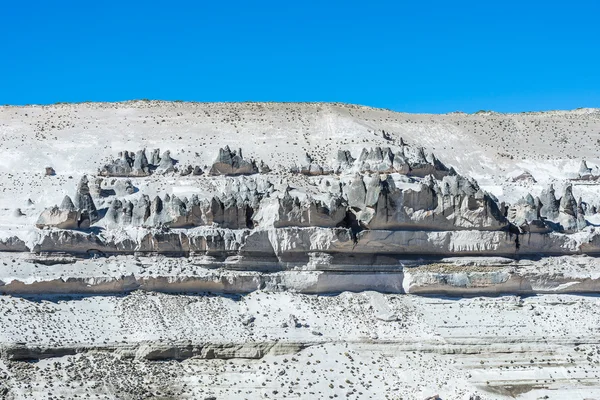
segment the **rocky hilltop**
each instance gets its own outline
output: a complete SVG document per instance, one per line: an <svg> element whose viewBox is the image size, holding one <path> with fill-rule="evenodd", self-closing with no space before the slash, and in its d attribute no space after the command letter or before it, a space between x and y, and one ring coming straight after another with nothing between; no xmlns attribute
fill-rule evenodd
<svg viewBox="0 0 600 400"><path fill-rule="evenodd" d="M123 317L116 326L100 325L94 337L65 330L53 335L33 335L45 326L36 316L30 328L24 320L2 317L8 332L0 335L3 359L0 376L14 376L0 387L9 398L44 397L20 369L23 361L53 358L59 362L125 365L105 358L89 360L90 354L115 354L162 375L154 360L268 359L269 369L289 353L311 366L305 348L326 352L355 342L348 369L356 358L378 365L382 362L365 356L368 347L386 353L391 342L405 349L393 359L406 361L403 351L413 351L419 343L418 332L424 332L429 351L440 356L440 370L432 373L426 364L415 364L423 381L442 376L462 383L419 383L420 399L446 392L445 398L511 398L529 393L537 395L561 387L550 368L523 384L510 377L503 383L480 362L476 376L452 365L438 341L427 301L401 297L405 294L468 296L551 294L598 293L600 288L596 257L600 252L600 169L600 110L588 109L539 113L415 115L351 105L312 103L196 103L140 101L111 104L95 103L0 108L0 289L5 315L26 312L13 296L51 299L55 296L85 296L90 305L71 297L66 303L78 318L59 317L51 323L92 327L93 313L115 307ZM398 399L417 390L403 374L388 388L374 376L355 381L323 385L306 380L303 390L286 381L286 393L296 396L367 398L365 392ZM240 398L232 382L190 384L188 390L173 380L170 395L151 385L138 393L141 377L129 376L111 391L115 398L141 398L154 396ZM497 352L516 352L508 338L467 337L464 326L442 338L457 353L487 354L481 346L496 346ZM146 323L158 332L157 319L169 320L195 302L208 310L191 314L214 325L191 335L196 319L167 323L164 344L157 336L141 334L141 316L152 306L160 311ZM559 348L547 355L527 329L516 330L530 357L565 357L581 331L570 330L563 341L548 321L543 330ZM252 388L260 379L251 377L246 398L283 398L284 392L265 380L263 389ZM430 306L487 326L501 316L478 322L438 300ZM592 365L576 380L596 389L600 384L591 378L598 368ZM334 328L319 323L335 306L342 310ZM230 303L230 296L245 296L243 302L264 301L268 309ZM314 301L316 308L299 319L291 310ZM208 293L217 293L229 322L221 318ZM360 329L334 340L346 324L359 324ZM595 352L596 339L586 335L586 351ZM460 307L479 308L473 299L463 299ZM532 307L550 310L544 296ZM312 367L289 371L297 379ZM499 300L487 298L482 305L496 308ZM267 311L276 325L260 321ZM100 393L86 386L78 395ZM192 368L216 368L205 361ZM162 291L160 305L151 297ZM66 387L54 394L74 394ZM404 339L394 332L407 328ZM489 336L505 332L490 328ZM58 380L51 372L46 384ZM336 295L325 301L319 294ZM580 384L568 381L572 390Z"/></svg>

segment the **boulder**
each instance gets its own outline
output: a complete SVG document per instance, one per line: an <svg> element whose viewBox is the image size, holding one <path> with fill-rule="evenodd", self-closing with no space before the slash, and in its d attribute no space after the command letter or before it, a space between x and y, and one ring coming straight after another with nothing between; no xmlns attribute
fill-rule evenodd
<svg viewBox="0 0 600 400"><path fill-rule="evenodd" d="M77 229L79 226L79 212L74 210L61 209L55 205L54 207L46 208L39 217L36 223L36 227L41 229L47 227L63 229Z"/></svg>

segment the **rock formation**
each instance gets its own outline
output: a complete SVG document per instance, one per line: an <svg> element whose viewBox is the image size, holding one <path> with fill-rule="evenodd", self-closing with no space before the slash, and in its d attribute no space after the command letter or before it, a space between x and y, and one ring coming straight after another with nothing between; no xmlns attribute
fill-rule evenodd
<svg viewBox="0 0 600 400"><path fill-rule="evenodd" d="M433 175L437 180L445 176L455 174L454 170L447 167L432 154L427 159L423 148L413 149L403 143L401 147L395 152L389 147L363 148L358 158L354 158L349 150L338 150L332 166L315 163L313 159L308 153L304 164L290 168L292 172L310 176L327 175L334 173L339 174L346 171L350 171L354 168L363 173L398 173L403 175L419 177L423 178L428 175Z"/></svg>
<svg viewBox="0 0 600 400"><path fill-rule="evenodd" d="M559 214L557 222L560 224L562 230L566 232L575 232L580 230L587 226L583 213L583 210L578 207L578 204L572 192L572 186L569 185L565 187L564 193L560 201L559 210Z"/></svg>
<svg viewBox="0 0 600 400"><path fill-rule="evenodd" d="M160 174L164 174L172 172L174 172L175 168L175 160L172 159L170 155L170 151L168 150L161 155L160 161L156 168L155 172Z"/></svg>
<svg viewBox="0 0 600 400"><path fill-rule="evenodd" d="M530 232L543 233L549 232L551 229L544 220L541 215L542 203L539 197L535 198L529 193L526 197L520 200L508 210L508 220L518 228L520 233L526 233Z"/></svg>
<svg viewBox="0 0 600 400"><path fill-rule="evenodd" d="M310 176L327 175L333 173L333 169L329 166L320 164L314 161L308 152L305 156L305 162L299 168L298 166L296 171L304 175Z"/></svg>
<svg viewBox="0 0 600 400"><path fill-rule="evenodd" d="M98 221L99 217L89 189L87 176L83 175L77 187L76 193L73 201L69 196L65 196L61 203L60 207L55 206L45 209L40 215L36 224L38 228L50 227L64 229L84 229Z"/></svg>
<svg viewBox="0 0 600 400"><path fill-rule="evenodd" d="M552 221L556 221L558 218L560 210L559 211L560 201L556 199L555 191L553 185L550 185L549 188L542 191L540 198L542 205L540 212L540 216Z"/></svg>
<svg viewBox="0 0 600 400"><path fill-rule="evenodd" d="M77 187L77 188L73 203L76 208L81 211L82 214L88 216L90 225L98 220L98 216L96 208L89 189L87 176L84 175L81 179Z"/></svg>
<svg viewBox="0 0 600 400"><path fill-rule="evenodd" d="M74 210L63 209L56 206L54 206L44 210L39 217L35 226L41 229L47 227L63 229L77 229L79 226L79 219L80 215L78 211Z"/></svg>
<svg viewBox="0 0 600 400"><path fill-rule="evenodd" d="M242 154L242 150L234 151L230 150L229 145L224 148L219 149L219 153L210 170L210 175L227 175L231 176L242 175L247 175L259 173L259 169L254 160L245 160ZM264 163L262 166L263 170L266 170Z"/></svg>
<svg viewBox="0 0 600 400"><path fill-rule="evenodd" d="M418 187L406 189L397 188L390 176L375 175L370 177L355 176L346 192L348 204L356 215L357 220L368 229L389 229L396 230L405 229L442 230L446 229L455 230L469 229L490 230L499 230L507 228L508 222L501 213L496 200L481 190L475 182L458 175L445 176L440 182L431 176L423 181Z"/></svg>
<svg viewBox="0 0 600 400"><path fill-rule="evenodd" d="M588 167L586 161L582 160L580 165L579 172L579 177L583 179L589 179L593 177L592 170L592 169Z"/></svg>
<svg viewBox="0 0 600 400"><path fill-rule="evenodd" d="M600 245L598 185L593 142L600 128L600 112L592 110L553 113L410 115L365 107L325 104L280 105L272 103L217 104L145 102L32 106L25 121L21 107L0 107L4 160L0 165L0 398L221 398L413 398L484 399L592 396L598 391L599 347L596 339ZM256 162L224 147L214 166L212 149L238 142ZM127 150L110 162L106 143L126 143ZM43 178L43 165L54 165L61 175ZM62 128L38 134L56 119ZM167 149L136 150L161 143ZM99 175L89 171L106 164Z"/></svg>
<svg viewBox="0 0 600 400"><path fill-rule="evenodd" d="M160 166L161 159L158 155L160 151L159 149L154 149L150 160L147 158L145 149L134 152L136 153L127 151L119 152L118 157L110 163L105 165L99 172L100 176L113 177L141 177L150 175L152 172ZM164 162L163 169L169 169L168 160Z"/></svg>

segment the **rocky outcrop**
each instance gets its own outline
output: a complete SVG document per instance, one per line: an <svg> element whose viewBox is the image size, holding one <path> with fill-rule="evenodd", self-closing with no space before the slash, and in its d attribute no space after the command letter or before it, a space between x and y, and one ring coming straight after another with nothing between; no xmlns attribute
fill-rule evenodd
<svg viewBox="0 0 600 400"><path fill-rule="evenodd" d="M145 176L150 174L150 166L145 153L145 150L140 150L136 152L132 167L132 174L135 176Z"/></svg>
<svg viewBox="0 0 600 400"><path fill-rule="evenodd" d="M554 221L558 220L560 201L556 198L555 191L553 185L550 185L548 189L542 191L540 198L542 205L540 212L540 216L549 220Z"/></svg>
<svg viewBox="0 0 600 400"><path fill-rule="evenodd" d="M533 184L537 183L537 182L533 175L528 171L522 171L522 172L510 178L511 182L520 182L528 184Z"/></svg>
<svg viewBox="0 0 600 400"><path fill-rule="evenodd" d="M190 228L202 226L212 226L230 229L244 229L253 227L252 217L258 202L258 193L254 197L234 196L230 194L222 197L215 196L210 199L200 199L194 195L189 199L166 195L162 198L157 195L151 202L148 196L143 196L133 201L127 201L113 200L104 218L103 223L106 227L113 228L130 226L152 228Z"/></svg>
<svg viewBox="0 0 600 400"><path fill-rule="evenodd" d="M133 221L133 204L129 201L123 202L115 198L112 202L105 215L104 220L105 225L110 228L114 227L127 225L131 225Z"/></svg>
<svg viewBox="0 0 600 400"><path fill-rule="evenodd" d="M578 174L581 179L589 179L593 178L592 169L588 167L588 166L585 160L582 160L580 166Z"/></svg>
<svg viewBox="0 0 600 400"><path fill-rule="evenodd" d="M393 166L394 155L389 147L384 148L376 147L369 150L363 149L358 159L360 166L360 170L364 172L375 172L388 173L395 172Z"/></svg>
<svg viewBox="0 0 600 400"><path fill-rule="evenodd" d="M84 175L81 179L77 187L77 188L73 203L75 207L80 213L80 220L79 227L88 227L98 220L98 213L89 189L87 176Z"/></svg>
<svg viewBox="0 0 600 400"><path fill-rule="evenodd" d="M99 174L103 176L133 176L133 167L135 154L133 158L127 150L123 152L119 152L118 158L107 164L100 170Z"/></svg>
<svg viewBox="0 0 600 400"><path fill-rule="evenodd" d="M571 186L567 186L560 201L558 221L563 232L572 233L581 230L587 226L587 223L583 214L583 209L580 208L573 195Z"/></svg>
<svg viewBox="0 0 600 400"><path fill-rule="evenodd" d="M344 199L338 196L329 198L329 201L307 197L302 200L286 191L282 197L271 197L262 201L259 209L253 218L255 226L263 228L268 227L282 228L283 227L314 227L333 228L341 226L346 216L347 203Z"/></svg>
<svg viewBox="0 0 600 400"><path fill-rule="evenodd" d="M150 159L147 158L145 149L136 151L136 153L127 151L120 152L117 159L106 165L99 171L100 176L113 177L141 177L150 175L155 171L159 173L166 173L174 171L175 162L170 156L170 152L166 151L160 157L160 149L153 149Z"/></svg>
<svg viewBox="0 0 600 400"><path fill-rule="evenodd" d="M414 149L408 146L403 145L395 153L388 147L382 148L376 147L369 150L363 149L358 161L360 171L372 173L391 173L395 172L404 175L420 177L431 175L440 180L444 176L455 174L453 170L447 167L431 153L428 160L422 147Z"/></svg>
<svg viewBox="0 0 600 400"><path fill-rule="evenodd" d="M80 213L75 210L62 209L56 206L54 206L44 210L38 218L35 226L41 229L47 227L63 229L75 229L79 228L79 223Z"/></svg>
<svg viewBox="0 0 600 400"><path fill-rule="evenodd" d="M356 160L352 155L349 150L337 150L335 173L340 173L345 170L349 168L353 165Z"/></svg>
<svg viewBox="0 0 600 400"><path fill-rule="evenodd" d="M60 206L55 206L45 209L39 217L36 223L36 228L81 229L89 228L91 224L97 222L99 218L98 213L91 195L89 189L87 176L83 176L78 184L75 196L74 201L68 196L65 196Z"/></svg>
<svg viewBox="0 0 600 400"><path fill-rule="evenodd" d="M175 160L172 159L170 155L170 151L168 150L163 153L157 166L155 172L160 174L164 174L174 172L175 170Z"/></svg>
<svg viewBox="0 0 600 400"><path fill-rule="evenodd" d="M226 175L230 176L255 174L260 172L259 168L254 160L245 160L243 157L241 148L237 152L233 151L227 146L224 148L219 149L219 153L210 170L210 175ZM264 172L268 172L268 166L261 162L261 168Z"/></svg>
<svg viewBox="0 0 600 400"><path fill-rule="evenodd" d="M102 235L85 239L75 235L51 239L45 233L37 249L48 249L54 240L57 249L80 252L92 249L107 253L117 252L180 254L205 253L215 257L273 257L285 263L312 257L309 253L321 250L326 257L375 254L449 255L454 254L530 254L537 252L585 251L595 253L598 239L579 243L567 235L587 229L585 215L595 211L581 199L577 202L569 186L558 201L552 186L538 198L528 195L514 204L500 204L494 196L482 190L475 180L460 175L420 148L411 148L402 141L397 148L383 147L365 148L356 160L348 150L340 150L331 167L317 162L309 155L298 171L302 176L271 177L256 174L267 170L266 165L244 159L241 152L222 148L208 175L226 175L226 178L203 178L197 193L187 197L168 194L151 197L137 191L131 180L116 177L105 183L99 178L90 183L85 175L79 184L73 201L66 197L61 206L44 210L36 226L72 230L81 229L96 224ZM121 174L155 172L164 174L177 172L182 176L202 174L200 167L187 166L178 171L168 151L161 154L156 148L147 159L145 152L123 153L113 170ZM105 208L97 212L92 193ZM556 231L567 236L553 236Z"/></svg>
<svg viewBox="0 0 600 400"><path fill-rule="evenodd" d="M534 198L530 193L526 197L521 199L514 205L509 208L507 217L510 222L518 228L520 233L526 233L530 232L543 233L550 232L551 228L544 220L541 216L542 203L539 197Z"/></svg>
<svg viewBox="0 0 600 400"><path fill-rule="evenodd" d="M395 151L388 147L363 148L359 156L356 160L348 150L338 150L332 166L315 162L311 156L307 153L304 164L290 168L291 172L311 176L337 174L353 170L363 173L397 173L408 176L423 177L431 175L438 179L455 173L453 169L447 167L432 154L427 159L423 147L414 149L401 142L401 146Z"/></svg>
<svg viewBox="0 0 600 400"><path fill-rule="evenodd" d="M10 237L0 238L0 252L29 252L30 250L25 241L20 238L16 236L8 236Z"/></svg>
<svg viewBox="0 0 600 400"><path fill-rule="evenodd" d="M55 206L45 209L38 218L35 226L41 229L46 228L73 229L86 228L90 226L91 219L93 214L97 219L97 214L94 214L95 210L91 212L86 208L84 209L78 208L73 202L69 196L65 196L60 206Z"/></svg>
<svg viewBox="0 0 600 400"><path fill-rule="evenodd" d="M311 176L328 175L334 173L333 168L327 165L320 164L315 161L310 154L307 153L305 156L305 162L301 166L292 168L292 172L300 173L304 175Z"/></svg>
<svg viewBox="0 0 600 400"><path fill-rule="evenodd" d="M501 212L495 199L480 189L476 182L458 175L446 176L440 181L430 177L422 182L418 188L401 189L396 187L392 178L388 175L374 175L370 177L363 177L356 175L345 193L350 206L355 214L358 221L366 228L371 229L414 230L418 229L433 230L461 230L466 229L489 230L501 230L508 227L508 222Z"/></svg>

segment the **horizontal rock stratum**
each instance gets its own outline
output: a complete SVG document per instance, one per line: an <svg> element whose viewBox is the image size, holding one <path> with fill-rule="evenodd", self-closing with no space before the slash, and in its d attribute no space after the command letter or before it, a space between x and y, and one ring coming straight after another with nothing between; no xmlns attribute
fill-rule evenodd
<svg viewBox="0 0 600 400"><path fill-rule="evenodd" d="M597 322L600 240L600 109L510 114L493 113L408 114L354 105L317 103L205 103L134 101L0 108L0 394L0 398L200 398L364 398L521 399L554 398L599 399ZM108 384L97 383L108 373Z"/></svg>

